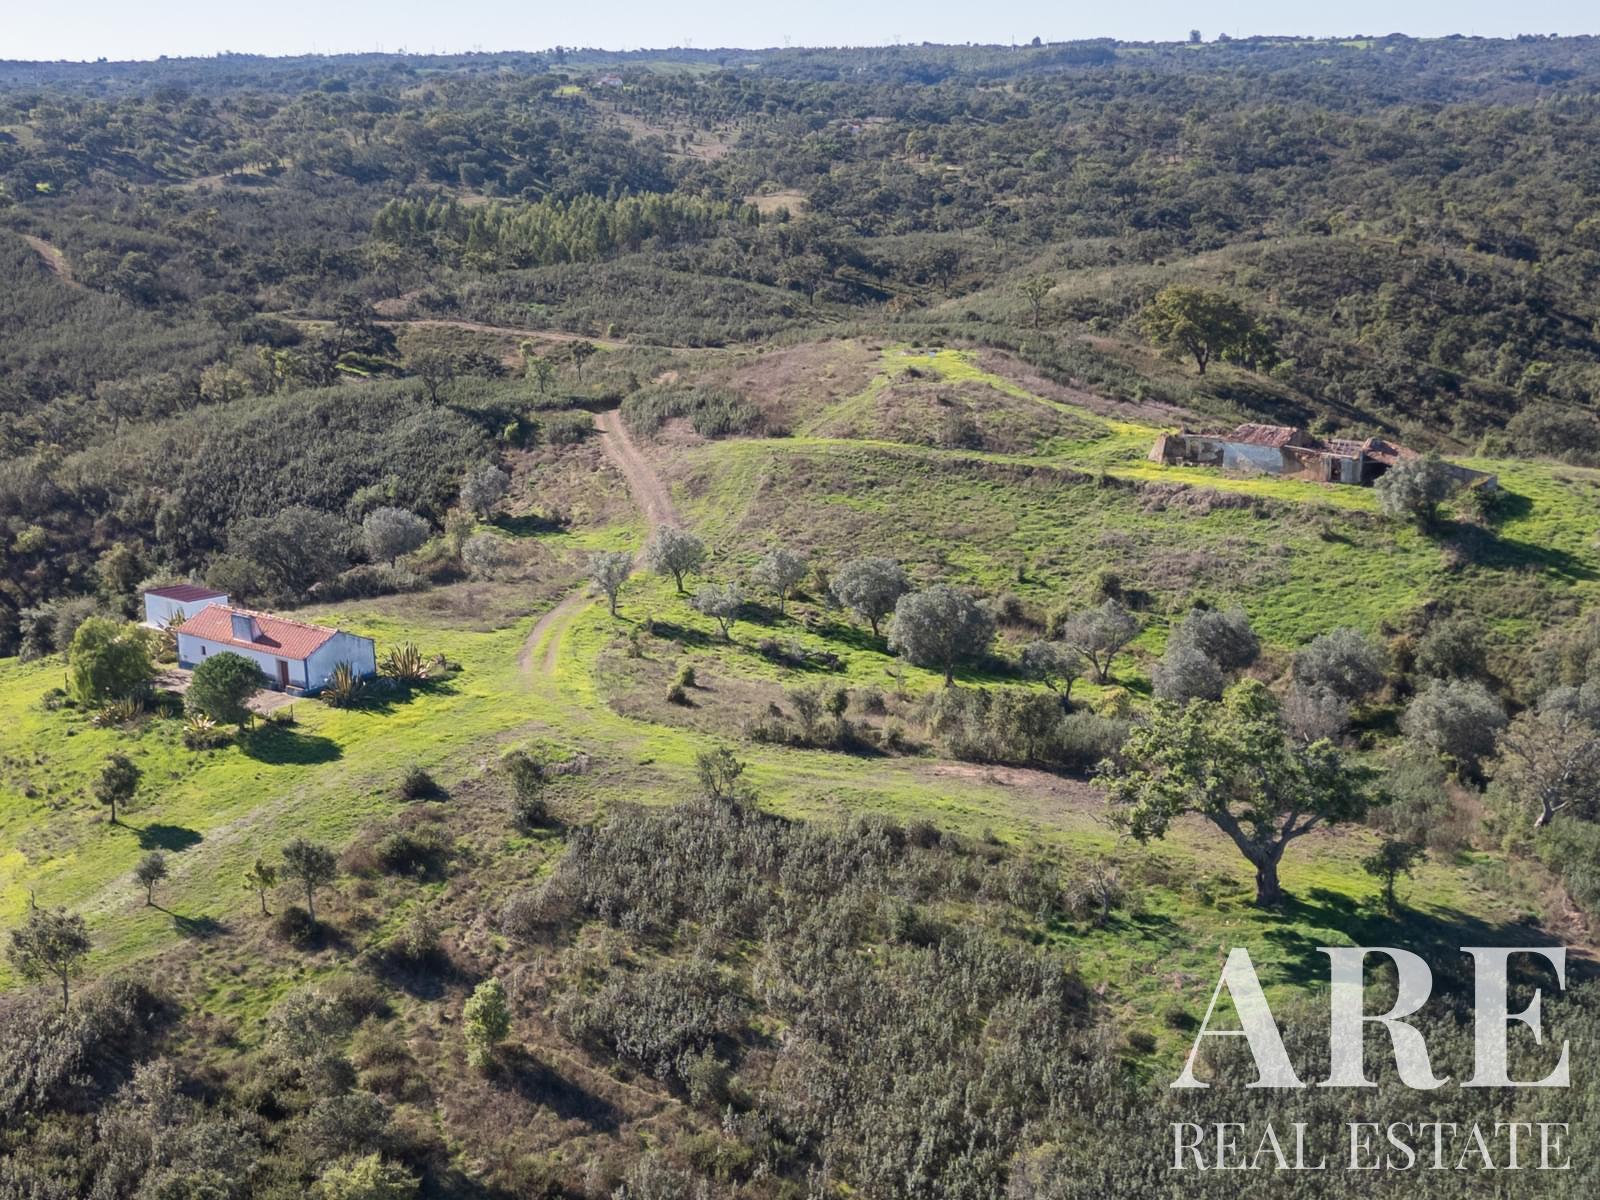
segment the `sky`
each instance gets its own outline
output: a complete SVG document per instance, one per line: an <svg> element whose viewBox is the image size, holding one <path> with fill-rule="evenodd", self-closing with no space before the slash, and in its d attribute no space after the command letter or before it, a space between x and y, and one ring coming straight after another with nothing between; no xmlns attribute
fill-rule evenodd
<svg viewBox="0 0 1600 1200"><path fill-rule="evenodd" d="M1127 40L1180 40L1197 27L1209 41L1218 34L1381 35L1392 31L1427 37L1452 33L1505 36L1521 33L1600 33L1600 4L1592 0L1356 0L1314 4L1284 0L1128 0L1120 4L1073 0L810 0L790 5L737 0L694 0L689 5L640 0L556 4L509 0L279 0L268 4L223 0L69 0L61 5L0 0L0 59L133 59L243 52L274 55L363 51L459 52L473 50L537 50L559 45L628 49L687 45L701 48L881 44L900 42L999 42L1115 37Z"/></svg>

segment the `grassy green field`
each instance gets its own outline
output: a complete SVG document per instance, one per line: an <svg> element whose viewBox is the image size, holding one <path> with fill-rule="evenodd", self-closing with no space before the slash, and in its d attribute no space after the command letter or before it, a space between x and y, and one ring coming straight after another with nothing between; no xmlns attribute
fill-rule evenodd
<svg viewBox="0 0 1600 1200"><path fill-rule="evenodd" d="M295 725L212 753L183 749L178 722L150 717L127 729L95 729L81 712L40 703L63 680L60 662L0 664L0 723L8 732L0 777L0 921L13 924L31 896L85 912L95 935L97 972L194 946L251 921L251 900L239 881L247 864L301 834L342 846L365 824L398 811L397 779L414 764L452 785L482 777L504 749L531 744L557 759L585 755L589 766L556 785L557 802L576 817L621 800L668 801L690 793L697 752L735 742L764 805L792 816L833 819L870 811L917 819L1077 858L1110 855L1133 887L1134 902L1107 927L1052 930L1079 969L1137 1021L1208 986L1224 947L1246 940L1275 948L1261 969L1274 988L1296 988L1315 968L1308 946L1386 932L1371 904L1376 885L1358 869L1372 834L1323 835L1290 851L1283 875L1296 905L1274 916L1250 908L1244 866L1230 847L1197 822L1154 852L1116 841L1086 784L913 757L852 755L739 743L737 727L706 730L650 715L623 715L615 663L633 655L658 674L692 662L703 678L770 688L802 680L754 652L768 636L839 654L842 668L825 682L915 693L938 685L934 676L895 662L864 634L839 635L838 618L806 599L785 619L741 622L730 645L662 579L635 577L616 620L595 600L566 605L528 637L566 583L553 578L485 617L439 597L403 597L318 608L304 614L374 637L382 647L410 639L461 664L453 679L379 707L337 711L310 699L294 704ZM1584 597L1595 588L1594 472L1528 464L1476 463L1499 474L1514 500L1497 532L1498 562L1449 566L1434 540L1378 521L1369 491L1157 467L1142 458L1156 427L1113 419L1033 394L953 351L913 355L892 346L866 389L823 406L788 438L705 441L659 456L681 513L713 546L709 578L738 578L765 545L782 538L829 565L866 547L902 558L920 580L951 577L991 592L1012 591L1040 611L1085 601L1088 578L1106 568L1149 595L1148 631L1118 670L1118 682L1142 689L1167 622L1196 600L1242 604L1275 654L1339 622L1373 628L1426 600L1468 588L1509 594L1497 625L1511 639L1540 619L1525 598ZM1024 455L807 434L866 413L913 358L927 386L976 386L1063 413L1075 433ZM1539 909L1539 880L1478 853L1429 862L1407 892L1419 928L1442 939L1522 920ZM130 753L145 774L138 798L121 825L110 825L88 789L111 751ZM636 518L555 537L569 572L587 549L637 546L645 530ZM149 909L129 878L136 860L151 847L169 850L174 875Z"/></svg>

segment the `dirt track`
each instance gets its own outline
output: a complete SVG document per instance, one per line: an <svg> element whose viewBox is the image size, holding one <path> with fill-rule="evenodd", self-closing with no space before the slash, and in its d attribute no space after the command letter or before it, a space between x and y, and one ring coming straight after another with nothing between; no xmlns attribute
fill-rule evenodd
<svg viewBox="0 0 1600 1200"><path fill-rule="evenodd" d="M601 346L620 346L624 343L615 339L585 336L564 331L547 329L535 330L493 325L465 320L442 318L395 318L382 320L378 324L394 329L409 327L420 328L443 328L523 339L569 343L580 341L588 341Z"/></svg>
<svg viewBox="0 0 1600 1200"><path fill-rule="evenodd" d="M43 239L33 235L21 234L22 239L35 251L48 270L64 283L75 288L82 288L85 286L75 279L70 265L61 251Z"/></svg>
<svg viewBox="0 0 1600 1200"><path fill-rule="evenodd" d="M605 455L624 476L634 501L645 517L647 535L661 525L679 523L667 488L633 443L618 409L599 414L596 421ZM574 614L590 600L590 593L586 584L571 593L537 621L519 650L518 661L524 673L532 670L535 648L550 629ZM553 674L560 643L559 634L549 640L539 665L543 674Z"/></svg>
<svg viewBox="0 0 1600 1200"><path fill-rule="evenodd" d="M680 525L667 488L633 442L622 419L620 410L611 410L597 416L597 425L602 435L602 444L607 456L625 477L634 500L646 518L647 534L662 525Z"/></svg>

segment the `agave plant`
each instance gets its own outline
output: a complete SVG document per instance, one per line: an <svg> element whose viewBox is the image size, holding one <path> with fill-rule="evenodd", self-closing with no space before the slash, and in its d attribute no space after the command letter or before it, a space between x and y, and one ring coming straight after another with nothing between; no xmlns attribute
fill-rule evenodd
<svg viewBox="0 0 1600 1200"><path fill-rule="evenodd" d="M410 641L389 650L382 665L384 673L396 680L405 683L416 683L426 681L429 676L428 667L416 645Z"/></svg>
<svg viewBox="0 0 1600 1200"><path fill-rule="evenodd" d="M91 724L100 727L107 727L127 724L138 717L143 711L143 704L139 699L132 697L125 697L110 701L91 717Z"/></svg>
<svg viewBox="0 0 1600 1200"><path fill-rule="evenodd" d="M333 707L349 707L357 702L362 692L362 681L350 663L342 662L336 665L321 693L321 700Z"/></svg>
<svg viewBox="0 0 1600 1200"><path fill-rule="evenodd" d="M218 723L212 718L202 713L191 713L185 718L184 727L186 733L201 735L205 735L218 728Z"/></svg>

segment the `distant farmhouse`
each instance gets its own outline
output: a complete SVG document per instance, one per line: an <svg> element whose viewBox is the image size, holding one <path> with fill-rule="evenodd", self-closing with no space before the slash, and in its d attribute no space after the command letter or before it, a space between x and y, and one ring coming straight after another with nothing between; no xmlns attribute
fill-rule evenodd
<svg viewBox="0 0 1600 1200"><path fill-rule="evenodd" d="M212 604L229 604L228 593L216 589L192 584L179 584L151 589L144 593L144 624L152 628L166 629L174 623L188 620Z"/></svg>
<svg viewBox="0 0 1600 1200"><path fill-rule="evenodd" d="M186 585L180 587L156 589L145 594L147 623L165 627L171 619L170 605L193 607L176 631L178 666L190 670L211 655L231 651L258 663L268 687L296 694L309 694L322 690L340 664L348 664L359 679L376 675L375 645L371 639L335 629L230 606L226 594Z"/></svg>
<svg viewBox="0 0 1600 1200"><path fill-rule="evenodd" d="M1321 482L1370 485L1399 462L1419 457L1416 451L1375 437L1363 441L1316 437L1297 427L1246 423L1227 433L1198 433L1186 431L1160 434L1148 456L1152 461L1170 465L1194 465L1263 473L1289 478ZM1495 486L1494 476L1454 464L1445 464L1461 486Z"/></svg>

